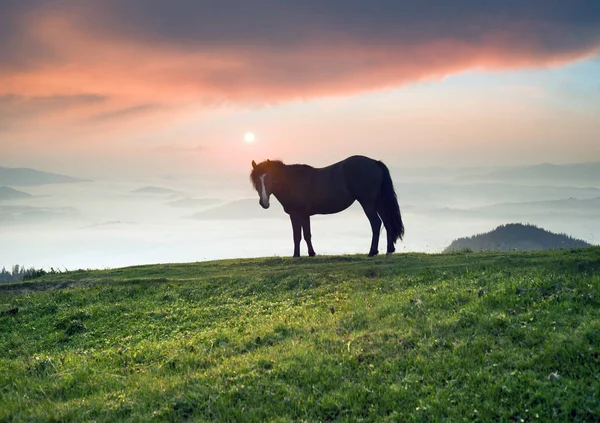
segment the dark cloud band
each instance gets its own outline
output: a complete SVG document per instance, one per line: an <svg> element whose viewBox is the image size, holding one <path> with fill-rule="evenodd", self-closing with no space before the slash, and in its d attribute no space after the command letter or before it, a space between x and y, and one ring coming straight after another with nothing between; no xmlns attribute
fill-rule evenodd
<svg viewBox="0 0 600 423"><path fill-rule="evenodd" d="M123 94L135 98L134 104L153 104L161 101L148 92L155 86L162 96L186 96L208 101L269 102L382 88L445 75L476 67L496 69L541 66L566 62L597 53L600 46L600 0L549 1L545 0L425 0L421 1L377 0L312 0L294 1L272 0L180 0L167 2L162 0L80 0L26 1L6 0L0 7L0 47L0 79L7 75L20 83L4 83L0 94L26 94L27 86L17 77L28 71L28 83L40 72L52 75L51 81L59 92L67 86L69 93L97 91L101 95L113 96ZM66 65L69 75L59 80ZM37 92L30 95L49 95Z"/></svg>

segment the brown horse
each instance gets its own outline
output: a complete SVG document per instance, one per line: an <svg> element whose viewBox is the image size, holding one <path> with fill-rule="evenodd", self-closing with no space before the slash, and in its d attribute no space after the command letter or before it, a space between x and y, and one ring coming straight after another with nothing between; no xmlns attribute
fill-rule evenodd
<svg viewBox="0 0 600 423"><path fill-rule="evenodd" d="M371 225L372 239L369 256L378 255L378 246L382 220L387 232L387 253L394 253L397 239L403 239L404 228L396 195L388 168L384 163L362 156L353 156L334 164L323 168L315 168L302 164L287 165L280 161L267 160L257 164L253 161L250 179L259 195L259 204L266 210L269 206L270 195L273 194L290 216L293 230L294 248L294 257L300 257L300 243L303 230L310 257L315 255L311 240L310 216L317 214L333 214L343 211L356 201L360 203Z"/></svg>

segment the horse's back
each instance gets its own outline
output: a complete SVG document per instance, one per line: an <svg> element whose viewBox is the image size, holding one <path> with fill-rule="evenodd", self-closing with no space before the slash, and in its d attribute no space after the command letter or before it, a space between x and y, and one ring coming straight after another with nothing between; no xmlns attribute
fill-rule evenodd
<svg viewBox="0 0 600 423"><path fill-rule="evenodd" d="M358 155L354 155L326 167L315 170L327 173L342 175L346 178L349 176L368 177L374 175L380 175L381 171L380 162L365 156Z"/></svg>
<svg viewBox="0 0 600 423"><path fill-rule="evenodd" d="M374 204L378 198L383 179L383 174L380 162L364 156L351 156L346 159L323 168L317 168L307 167L304 182L296 186L294 190L298 205L303 203L309 215L316 214L330 214L339 212L350 206L357 199L363 206L367 204Z"/></svg>
<svg viewBox="0 0 600 423"><path fill-rule="evenodd" d="M322 168L307 168L304 183L297 186L296 196L303 199L310 214L330 214L339 212L347 208L356 200L360 200L365 195L359 195L365 190L360 188L361 180L366 181L370 180L369 174L375 174L377 165L375 161L363 156L354 156Z"/></svg>
<svg viewBox="0 0 600 423"><path fill-rule="evenodd" d="M365 156L360 156L356 155L348 158L340 163L342 165L346 182L348 188L360 202L367 202L375 200L379 193L379 189L383 180L383 173L380 162Z"/></svg>
<svg viewBox="0 0 600 423"><path fill-rule="evenodd" d="M348 158L338 163L343 163L345 167L355 171L364 172L372 172L379 168L379 162L373 159L366 156L359 155L356 155L348 157Z"/></svg>

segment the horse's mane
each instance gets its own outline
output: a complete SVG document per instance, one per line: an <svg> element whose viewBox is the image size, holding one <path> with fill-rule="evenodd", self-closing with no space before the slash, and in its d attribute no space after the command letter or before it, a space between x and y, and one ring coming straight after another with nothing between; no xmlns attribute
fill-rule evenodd
<svg viewBox="0 0 600 423"><path fill-rule="evenodd" d="M259 177L269 169L280 169L285 168L294 171L298 171L312 169L312 167L308 165L304 164L297 164L287 165L280 160L266 160L257 164L255 168L254 167L250 174L250 179L255 189L258 189L258 181Z"/></svg>
<svg viewBox="0 0 600 423"><path fill-rule="evenodd" d="M264 169L268 166L274 165L278 167L286 165L280 160L264 160L256 165L252 170L250 174L250 179L255 189L258 189L258 179L261 174L265 173L266 169Z"/></svg>

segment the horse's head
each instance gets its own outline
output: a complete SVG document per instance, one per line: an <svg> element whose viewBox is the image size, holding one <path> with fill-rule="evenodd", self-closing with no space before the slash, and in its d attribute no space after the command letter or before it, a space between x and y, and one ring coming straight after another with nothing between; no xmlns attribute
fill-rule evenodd
<svg viewBox="0 0 600 423"><path fill-rule="evenodd" d="M264 209L268 209L270 205L269 199L273 191L274 176L273 163L269 159L258 164L252 161L252 165L253 169L250 175L250 179L254 187L257 191L259 195L259 203Z"/></svg>

